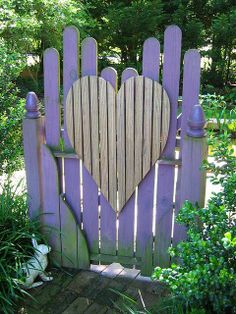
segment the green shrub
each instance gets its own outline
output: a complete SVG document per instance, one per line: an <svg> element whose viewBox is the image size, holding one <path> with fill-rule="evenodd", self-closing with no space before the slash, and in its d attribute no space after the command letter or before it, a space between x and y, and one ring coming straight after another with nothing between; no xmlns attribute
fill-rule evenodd
<svg viewBox="0 0 236 314"><path fill-rule="evenodd" d="M24 279L21 269L22 264L31 257L34 252L31 242L33 232L40 241L42 237L39 232L39 225L37 220L31 222L28 217L28 211L26 201L26 193L17 194L20 186L19 183L15 189L10 180L7 180L1 188L2 190L0 194L0 305L1 313L15 313L14 309L17 303L25 293L21 288L17 280Z"/></svg>
<svg viewBox="0 0 236 314"><path fill-rule="evenodd" d="M234 105L232 100L224 95L218 95L214 93L210 94L200 95L200 102L204 110L204 112L207 118L225 119L236 118L235 105Z"/></svg>
<svg viewBox="0 0 236 314"><path fill-rule="evenodd" d="M180 261L180 265L172 264L170 268L166 269L156 268L152 277L167 284L170 288L173 294L185 300L188 308L201 310L204 313L236 313L236 157L233 156L233 151L230 147L230 138L227 132L227 126L224 125L219 136L212 136L210 141L213 146L213 156L218 163L213 162L211 163L205 162L204 166L212 175L212 184L221 184L221 191L217 193L213 193L205 209L186 202L180 211L177 218L178 223L185 224L187 228L187 240L179 243L176 248L169 250L174 258Z"/></svg>
<svg viewBox="0 0 236 314"><path fill-rule="evenodd" d="M19 92L15 85L15 81L24 67L25 63L20 54L10 50L4 40L0 39L0 153L0 174L4 172L8 173L18 169L22 166L22 157L23 153L22 142L22 132L21 128L24 109L24 100L18 97Z"/></svg>

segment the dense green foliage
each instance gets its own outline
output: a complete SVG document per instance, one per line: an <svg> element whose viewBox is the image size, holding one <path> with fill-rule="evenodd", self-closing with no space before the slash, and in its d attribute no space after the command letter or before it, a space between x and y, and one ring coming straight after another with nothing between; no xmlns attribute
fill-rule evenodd
<svg viewBox="0 0 236 314"><path fill-rule="evenodd" d="M177 260L181 261L180 264L172 264L171 268L167 269L156 268L153 277L169 285L173 294L184 299L187 307L200 309L205 313L236 313L236 187L236 159L230 146L230 139L227 133L227 126L224 125L223 130L217 138L211 137L211 145L213 145L213 156L217 162L209 163L205 162L204 167L211 172L213 184L221 184L221 191L217 193L213 193L205 208L199 208L187 202L180 211L177 218L178 222L187 226L187 240L178 244L177 248L171 249L171 253Z"/></svg>
<svg viewBox="0 0 236 314"><path fill-rule="evenodd" d="M30 221L28 217L28 211L26 201L26 193L19 193L20 182L17 187L13 187L11 181L7 180L1 188L0 197L0 276L0 305L1 313L15 313L14 309L17 301L26 293L21 288L17 280L22 280L24 277L21 270L22 264L30 258L34 252L31 241L32 235L34 233L37 239L43 239L39 232L39 225L37 221Z"/></svg>
<svg viewBox="0 0 236 314"><path fill-rule="evenodd" d="M163 32L166 26L172 24L176 24L182 29L183 35L183 50L185 51L190 48L198 48L202 49L202 55L212 59L212 63L207 62L203 75L204 85L211 85L215 87L223 87L230 81L235 84L235 77L236 55L233 49L236 44L235 28L236 24L236 7L233 0L219 0L215 1L203 0L177 0L173 1L159 0L141 0L137 1L121 0L114 0L110 1L104 0L82 0L92 18L96 23L95 28L93 25L88 28L90 33L100 42L100 49L107 63L113 63L109 56L119 56L122 63L122 68L133 65L140 69L141 51L141 46L144 40L149 36L157 36L163 44Z"/></svg>
<svg viewBox="0 0 236 314"><path fill-rule="evenodd" d="M73 24L79 28L82 38L88 35L94 36L99 41L99 52L103 57L102 65L118 63L118 68L123 68L127 66L135 66L140 70L141 47L144 40L150 36L157 36L163 44L163 32L167 25L176 24L183 30L183 50L185 51L190 48L201 48L203 56L211 58L212 62L206 64L204 72L204 84L221 88L230 83L235 83L235 77L236 55L233 49L236 44L236 38L234 30L236 25L236 7L233 0L219 0L215 1L205 0L177 0L173 1L159 0L83 0L79 1L71 0L64 1L54 0L0 0L1 9L0 16L1 25L0 36L8 41L11 48L24 54L30 54L39 60L38 66L33 68L36 81L42 72L42 57L44 49L53 46L61 52L62 44L62 32L65 26Z"/></svg>
<svg viewBox="0 0 236 314"><path fill-rule="evenodd" d="M22 134L21 127L23 115L23 100L19 98L19 92L16 86L15 81L24 67L24 61L19 53L10 50L6 43L3 39L0 39L0 153L0 174L4 171L8 173L18 168L22 163Z"/></svg>

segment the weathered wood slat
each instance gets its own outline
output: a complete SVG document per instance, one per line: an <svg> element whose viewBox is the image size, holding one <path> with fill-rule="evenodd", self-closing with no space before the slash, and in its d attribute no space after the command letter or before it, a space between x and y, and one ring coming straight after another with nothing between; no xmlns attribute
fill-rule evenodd
<svg viewBox="0 0 236 314"><path fill-rule="evenodd" d="M116 229L117 217L116 213L104 196L102 193L100 197L101 213L101 253L106 254L116 255Z"/></svg>
<svg viewBox="0 0 236 314"><path fill-rule="evenodd" d="M165 90L163 88L162 91L162 106L161 129L161 149L163 150L166 144L167 139L168 135L170 119L169 120L170 114L170 105L168 96Z"/></svg>
<svg viewBox="0 0 236 314"><path fill-rule="evenodd" d="M97 43L95 39L91 37L88 37L84 39L81 44L81 71L82 71L81 75L82 77L87 76L96 76L97 74Z"/></svg>
<svg viewBox="0 0 236 314"><path fill-rule="evenodd" d="M90 102L89 83L89 79L88 77L84 77L81 81L81 93L82 111L82 115L83 135L83 161L86 168L90 173L91 171L91 149L90 122ZM79 120L77 124L81 123Z"/></svg>
<svg viewBox="0 0 236 314"><path fill-rule="evenodd" d="M166 146L162 155L162 158L173 159L175 152L176 135L177 115L177 108L179 88L180 68L181 44L181 30L176 26L170 26L165 30L164 39L164 54L163 77L163 86L169 97L171 107L170 128ZM154 264L166 267L169 262L169 256L167 252L171 242L172 217L173 209L174 172L174 165L160 164L158 168L157 202L156 221L156 225Z"/></svg>
<svg viewBox="0 0 236 314"><path fill-rule="evenodd" d="M199 52L195 49L190 49L185 53L184 60L183 88L182 95L182 103L181 126L181 130L180 151L179 156L182 157L182 152L183 142L186 135L187 125L187 121L190 115L192 109L194 105L198 104L199 99L200 81L200 56ZM179 210L182 202L181 197L182 192L181 189L181 182L182 170L180 167L178 170L176 187L175 208L175 216L177 216ZM180 225L175 223L174 226L174 244L177 244L180 240L186 236L186 231L184 227ZM185 163L186 161L186 155L185 157ZM196 189L197 191L197 184ZM198 182L198 180L195 181Z"/></svg>
<svg viewBox="0 0 236 314"><path fill-rule="evenodd" d="M138 73L136 69L129 67L130 68L126 68L122 73L121 80L122 83L126 81L130 78L138 76Z"/></svg>
<svg viewBox="0 0 236 314"><path fill-rule="evenodd" d="M137 178L143 178L151 168L152 162L152 142L155 140L160 141L160 137L156 136L153 132L153 115L154 111L153 107L155 101L155 106L160 106L160 110L161 114L157 115L155 112L155 118L160 120L154 121L156 125L162 126L162 149L164 148L168 133L169 123L169 104L166 93L164 98L160 97L160 103L157 104L158 100L153 98L153 89L161 88L158 83L154 83L150 78L136 77L127 80L121 87L117 96L117 154L118 176L119 209L122 209L125 203L134 192L135 184L141 183ZM162 150L155 150L158 155L153 156L153 160L157 161ZM162 118L165 121L162 124ZM133 172L137 169L137 173ZM165 107L162 109L164 103Z"/></svg>
<svg viewBox="0 0 236 314"><path fill-rule="evenodd" d="M117 207L117 165L116 142L116 129L117 131L116 124L116 96L112 89L108 88L107 88L108 116L107 114L108 122L108 165L109 183L108 181L109 187L108 185L109 191L109 198L108 198L111 205L116 211Z"/></svg>
<svg viewBox="0 0 236 314"><path fill-rule="evenodd" d="M142 161L143 149L143 105L142 107L143 95L144 91L143 90L144 86L143 85L143 77L138 77L135 81L136 85L135 92L135 141L135 162L134 160L135 168L135 178L134 182L135 186L137 186L143 177Z"/></svg>
<svg viewBox="0 0 236 314"><path fill-rule="evenodd" d="M109 174L108 161L110 157L109 154L109 144L108 139L110 138L111 142L110 143L115 150L116 144L115 135L116 133L114 129L108 129L108 112L113 113L112 117L114 118L114 110L115 102L114 104L115 93L111 85L104 80L100 78L99 81L100 91L99 98L100 128L101 161L101 185L100 183L101 191L100 199L101 211L101 253L108 254L116 254L116 213L108 201L109 195L113 195L114 198L112 199L114 207L116 210L116 183L113 187L109 183L110 179ZM110 120L109 125L114 128L115 126L115 120ZM114 165L116 151L114 151L112 156L113 167ZM111 175L115 175L116 173L114 168ZM109 185L114 191L108 191ZM111 179L114 183L116 177ZM112 103L107 103L109 99ZM111 135L108 138L108 133ZM112 166L112 163L109 165Z"/></svg>
<svg viewBox="0 0 236 314"><path fill-rule="evenodd" d="M44 144L42 146L42 177L43 199L43 214L42 219L44 226L52 228L50 232L48 238L49 244L52 248L51 258L53 262L57 265L61 265L61 249L60 226L60 219L59 196L59 184L58 169L56 161L53 156L48 146Z"/></svg>
<svg viewBox="0 0 236 314"><path fill-rule="evenodd" d="M144 110L143 125L143 142L144 140L143 147L143 176L145 176L150 169L151 163L151 150L152 130L152 107L153 103L152 100L153 94L152 96L153 87L152 80L148 79L147 78L144 82L144 102L143 106L144 106L143 112Z"/></svg>
<svg viewBox="0 0 236 314"><path fill-rule="evenodd" d="M137 207L138 216L137 217L137 234L136 255L144 257L142 258L141 272L143 274L150 274L153 268L152 259L152 253L153 239L152 228L153 210L154 186L155 170L153 166L138 188ZM158 81L159 75L160 43L154 38L152 38L147 41L145 41L143 51L143 76L148 77L155 81ZM157 99L153 98L154 99L153 110L154 115L151 123L155 126L162 123L159 121L153 121L154 118L158 118L154 109L157 105ZM156 138L158 143L158 134L152 133L152 141ZM159 88L157 83L155 83L153 89L154 91ZM150 159L150 163L152 163L152 159L156 159L153 155ZM152 131L153 133L156 127L152 127ZM158 149L156 152L158 153Z"/></svg>
<svg viewBox="0 0 236 314"><path fill-rule="evenodd" d="M134 132L134 121L135 123L134 116L134 112L135 100L134 96L135 88L135 83L134 78L130 78L125 84L125 112L126 112L125 116L126 126L125 125L126 133L125 139L126 149L125 148L126 153L125 156L126 160L125 164L126 174L126 190L125 199L127 200L133 194L134 190L134 152L135 154L134 147L134 139L135 141Z"/></svg>
<svg viewBox="0 0 236 314"><path fill-rule="evenodd" d="M102 71L101 75L107 82L107 107L108 129L108 167L109 179L108 183L109 193L109 197L110 203L105 199L102 193L100 197L101 211L101 253L116 254L116 215L113 209L117 210L117 176L116 145L116 96L111 86L116 90L117 82L117 75L116 71L112 68L107 68ZM108 243L106 243L106 239L108 239Z"/></svg>
<svg viewBox="0 0 236 314"><path fill-rule="evenodd" d="M99 249L98 212L98 187L96 183L87 170L84 165L82 165L83 185L83 225L87 240L89 244L89 248L91 253L98 253ZM81 58L81 77L90 76L97 76L97 43L95 39L90 37L85 39L82 43Z"/></svg>
<svg viewBox="0 0 236 314"><path fill-rule="evenodd" d="M150 171L146 177L141 183L139 187L138 194L138 206L137 229L137 233L136 256L138 257L142 257L141 274L145 276L150 276L153 270L153 261L152 257L153 251L152 249L153 245L153 234L152 230L153 212L153 198L154 183L155 171Z"/></svg>
<svg viewBox="0 0 236 314"><path fill-rule="evenodd" d="M122 211L121 210L122 206L122 202L123 196L120 194L125 192L125 187L122 185L122 182L119 182L119 171L123 171L122 167L122 163L120 163L120 169L118 166L118 186L119 200L119 212L118 243L118 256L128 256L133 257L134 251L134 227L135 195L133 194L125 205ZM124 119L125 115L125 109L124 104L122 106L122 102L125 103L124 100L125 94L124 89L119 91L120 97L118 93L117 100L117 115L118 119L121 123L121 125L118 125L118 141L117 145L118 153L120 149L125 155L125 129L120 130L120 127L125 127L125 123ZM138 75L136 71L132 71L129 67L128 69L124 70L122 74L122 84L124 84L128 78L132 77L136 77ZM122 154L118 154L118 160L123 162L124 158ZM122 119L119 120L119 115L121 111L123 115ZM119 147L119 143L123 143L121 147ZM124 180L123 184L125 183L125 178L120 180ZM127 228L127 224L129 224L129 228ZM119 137L123 135L123 138ZM124 190L120 190L120 188L124 189Z"/></svg>
<svg viewBox="0 0 236 314"><path fill-rule="evenodd" d="M75 143L74 143L76 151L82 151L83 145L83 138L82 119L82 112L81 85L77 83L77 80L73 85L73 89L71 89L72 94L73 93L71 97L72 97L71 101L73 101L73 111L72 111L74 114L74 135ZM67 128L69 131L69 125L71 125L70 123ZM70 94L70 92L69 91L68 98ZM77 118L77 122L76 120Z"/></svg>
<svg viewBox="0 0 236 314"><path fill-rule="evenodd" d="M79 66L78 57L79 35L78 30L74 27L66 27L63 34L63 87L64 121L64 131L63 135L66 149L71 149L72 147L68 136L68 132L69 128L74 125L73 119L68 126L68 130L67 129L67 118L66 101L68 93L73 84L78 78ZM66 200L72 209L77 219L78 223L81 223L81 206L80 183L80 164L79 160L73 160L65 159L64 164L65 190ZM72 134L75 134L75 130L76 129L72 128ZM72 93L70 97L73 97Z"/></svg>
<svg viewBox="0 0 236 314"><path fill-rule="evenodd" d="M57 50L53 48L45 49L43 61L44 69L44 93L45 115L45 131L46 141L47 145L54 147L59 147L61 124L60 101L60 68L59 55Z"/></svg>
<svg viewBox="0 0 236 314"><path fill-rule="evenodd" d="M71 211L70 210L68 205L67 205L63 195L60 195L60 208L61 230L61 239L62 261L62 267L77 268L78 266L78 254L77 233L77 226L75 217Z"/></svg>
<svg viewBox="0 0 236 314"><path fill-rule="evenodd" d="M118 127L117 134L117 152L122 152L122 154L118 154L117 156L117 160L118 182L118 186L119 206L119 210L122 208L125 202L125 191L126 187L125 184L126 180L125 175L125 156L126 152L125 145L125 92L123 87L119 92L117 96L117 129Z"/></svg>
<svg viewBox="0 0 236 314"><path fill-rule="evenodd" d="M107 106L108 108L107 99L107 85L105 80L99 79L99 114L100 134L101 156L101 180L100 184L101 190L104 196L108 199L108 178L109 180L108 173L108 123L107 110L108 112Z"/></svg>
<svg viewBox="0 0 236 314"><path fill-rule="evenodd" d="M162 94L163 90L161 86L162 85L154 85L153 92L154 101L153 106L153 128L152 135L153 133L152 140L152 166L155 164L156 160L155 155L160 155L161 147L161 128L162 126L160 122L161 118L162 110L161 102L162 104Z"/></svg>
<svg viewBox="0 0 236 314"><path fill-rule="evenodd" d="M158 81L159 76L160 58L160 45L159 41L155 38L153 37L149 37L151 38L146 39L143 45L143 53L142 68L142 72L144 76L154 80Z"/></svg>
<svg viewBox="0 0 236 314"><path fill-rule="evenodd" d="M121 256L128 256L133 257L134 251L134 213L135 199L135 195L132 195L131 197L125 205L123 209L119 214L119 218L118 239L118 255Z"/></svg>
<svg viewBox="0 0 236 314"><path fill-rule="evenodd" d="M61 228L61 232L62 254L62 266L72 268L85 269L89 269L90 265L89 253L86 241L84 236L80 228L77 223L76 218L74 214L65 200L63 195L60 195L60 206Z"/></svg>
<svg viewBox="0 0 236 314"><path fill-rule="evenodd" d="M111 84L115 91L117 91L117 72L114 68L110 67L108 67L104 69L101 72L101 77Z"/></svg>
<svg viewBox="0 0 236 314"><path fill-rule="evenodd" d="M185 53L184 58L184 69L183 82L182 101L182 105L181 128L181 142L186 134L187 125L187 121L190 115L193 106L199 104L200 78L200 71L201 67L200 65L201 59L199 51L195 49L190 49Z"/></svg>
<svg viewBox="0 0 236 314"><path fill-rule="evenodd" d="M92 161L91 159L92 165L91 172L95 181L98 184L100 184L100 174L99 157L100 159L99 152L99 120L98 99L98 82L97 77L91 77L89 78L90 88L90 105L91 123L90 128L91 126L91 153Z"/></svg>

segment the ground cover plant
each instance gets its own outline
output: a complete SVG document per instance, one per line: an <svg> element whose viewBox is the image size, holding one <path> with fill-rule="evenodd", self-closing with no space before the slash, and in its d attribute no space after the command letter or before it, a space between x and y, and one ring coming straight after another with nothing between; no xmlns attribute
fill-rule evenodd
<svg viewBox="0 0 236 314"><path fill-rule="evenodd" d="M18 281L24 280L24 275L21 270L22 264L32 256L34 252L31 241L32 234L34 233L37 239L44 241L39 231L39 225L37 220L29 220L28 215L28 210L26 200L26 194L19 191L20 183L14 188L10 179L5 181L1 187L0 198L0 313L13 313L17 302L22 298L26 292L22 289Z"/></svg>

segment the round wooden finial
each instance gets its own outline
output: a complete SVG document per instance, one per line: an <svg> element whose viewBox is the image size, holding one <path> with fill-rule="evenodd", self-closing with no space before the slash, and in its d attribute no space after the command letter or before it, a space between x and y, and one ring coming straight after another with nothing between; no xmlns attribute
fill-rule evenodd
<svg viewBox="0 0 236 314"><path fill-rule="evenodd" d="M27 95L26 99L26 103L25 107L27 112L26 112L25 116L26 118L35 119L39 117L40 117L39 106L38 107L39 101L37 95L33 92L29 92Z"/></svg>
<svg viewBox="0 0 236 314"><path fill-rule="evenodd" d="M188 120L188 124L187 135L191 137L196 137L196 138L205 136L204 126L206 122L203 110L201 106L201 105L198 104L193 107Z"/></svg>

